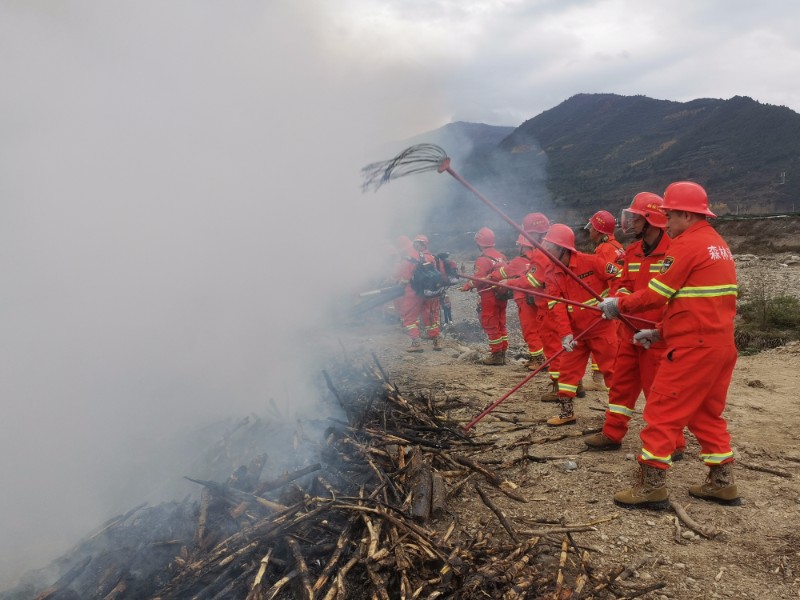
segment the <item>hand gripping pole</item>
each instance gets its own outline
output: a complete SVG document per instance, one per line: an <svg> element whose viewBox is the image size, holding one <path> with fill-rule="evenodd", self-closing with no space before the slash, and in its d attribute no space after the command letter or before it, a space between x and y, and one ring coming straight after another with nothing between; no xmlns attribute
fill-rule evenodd
<svg viewBox="0 0 800 600"><path fill-rule="evenodd" d="M551 363L554 359L562 354L565 350L561 349L548 359L534 371L525 377L522 381L500 398L487 407L468 424L464 427L464 431L468 431L478 423L484 417L511 396L515 392L521 388L531 379ZM599 323L603 321L600 317L585 329L573 337L576 342Z"/></svg>
<svg viewBox="0 0 800 600"><path fill-rule="evenodd" d="M558 297L535 291L528 288L524 288L503 284L497 281L474 277L461 273L459 277L475 282L484 283L497 287L519 292L529 295L540 297L551 301L560 302L569 305L600 312L603 311L598 306L592 305L587 305L580 302L567 299L562 297ZM631 315L623 315L629 319L634 320L654 328L658 324L652 321Z"/></svg>

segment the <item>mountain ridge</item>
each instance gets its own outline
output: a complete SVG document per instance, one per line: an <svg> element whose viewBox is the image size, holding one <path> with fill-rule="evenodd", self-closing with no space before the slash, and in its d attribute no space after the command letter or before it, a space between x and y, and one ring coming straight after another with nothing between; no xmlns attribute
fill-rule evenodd
<svg viewBox="0 0 800 600"><path fill-rule="evenodd" d="M548 188L555 206L578 207L600 203L620 208L619 190L625 199L642 190L660 192L672 181L686 178L706 186L713 203L744 205L747 212L772 212L787 209L800 192L800 178L780 176L795 171L800 160L800 115L788 108L762 104L745 96L736 96L728 100L700 99L684 102L656 100L643 96L621 96L613 94L579 94L521 124L500 146L507 151L519 142L535 139L548 157Z"/></svg>
<svg viewBox="0 0 800 600"><path fill-rule="evenodd" d="M640 190L660 193L675 180L694 180L705 187L718 214L763 214L794 211L800 196L800 115L786 107L763 104L743 95L726 100L705 98L682 102L613 94L578 94L513 128L463 122L453 123L406 141L410 143L427 142L441 144L453 159L453 168L516 219L533 210L540 210L563 222L582 223L596 210L606 209L617 215ZM476 226L472 214L459 218L459 208L470 193L458 185L448 187L445 198L439 198L431 215L432 225L439 230L457 231ZM490 215L484 224L498 223Z"/></svg>

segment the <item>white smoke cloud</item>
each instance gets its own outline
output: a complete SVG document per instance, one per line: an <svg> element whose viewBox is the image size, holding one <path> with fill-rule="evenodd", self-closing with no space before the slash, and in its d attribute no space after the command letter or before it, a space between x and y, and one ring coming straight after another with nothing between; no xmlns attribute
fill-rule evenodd
<svg viewBox="0 0 800 600"><path fill-rule="evenodd" d="M0 477L4 486L0 527L0 588L23 568L39 566L113 512L126 509L151 492L146 483L125 482L130 504L119 506L121 481L181 433L209 419L258 411L269 397L299 412L315 401L306 381L313 367L302 356L324 323L326 303L381 262L375 251L404 214L392 197L360 194L359 167L376 158L370 150L386 139L401 138L442 123L432 83L408 68L357 60L323 3L243 2L7 2L0 6L0 208L0 374L3 414L0 424Z"/></svg>

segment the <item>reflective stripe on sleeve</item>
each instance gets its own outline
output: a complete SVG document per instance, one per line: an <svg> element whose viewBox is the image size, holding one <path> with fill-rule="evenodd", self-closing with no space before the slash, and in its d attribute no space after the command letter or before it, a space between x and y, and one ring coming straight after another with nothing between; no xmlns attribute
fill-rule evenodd
<svg viewBox="0 0 800 600"><path fill-rule="evenodd" d="M738 285L734 284L724 284L726 285L710 286L684 287L677 291L673 296L677 298L702 298L728 296L738 296Z"/></svg>
<svg viewBox="0 0 800 600"><path fill-rule="evenodd" d="M654 292L667 298L671 298L677 291L662 283L657 279L655 278L649 281L648 287Z"/></svg>
<svg viewBox="0 0 800 600"><path fill-rule="evenodd" d="M545 287L530 273L527 274L527 279L530 284L535 287Z"/></svg>

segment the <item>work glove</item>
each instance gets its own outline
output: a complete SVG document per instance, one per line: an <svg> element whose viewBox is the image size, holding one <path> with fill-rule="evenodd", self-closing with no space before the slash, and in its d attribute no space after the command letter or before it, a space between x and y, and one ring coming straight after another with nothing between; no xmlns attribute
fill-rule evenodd
<svg viewBox="0 0 800 600"><path fill-rule="evenodd" d="M645 329L635 333L633 337L633 343L636 345L640 345L646 349L649 349L650 345L661 340L658 330L654 329Z"/></svg>
<svg viewBox="0 0 800 600"><path fill-rule="evenodd" d="M471 285L468 283L467 283L463 285L458 289L462 292L466 292L470 290L471 289Z"/></svg>
<svg viewBox="0 0 800 600"><path fill-rule="evenodd" d="M572 352L578 344L578 342L574 340L574 336L572 334L568 334L562 338L561 343L563 349L567 352Z"/></svg>
<svg viewBox="0 0 800 600"><path fill-rule="evenodd" d="M602 312L602 317L605 319L618 319L620 316L620 312L618 306L618 300L615 296L611 298L607 298L600 302L598 305Z"/></svg>

